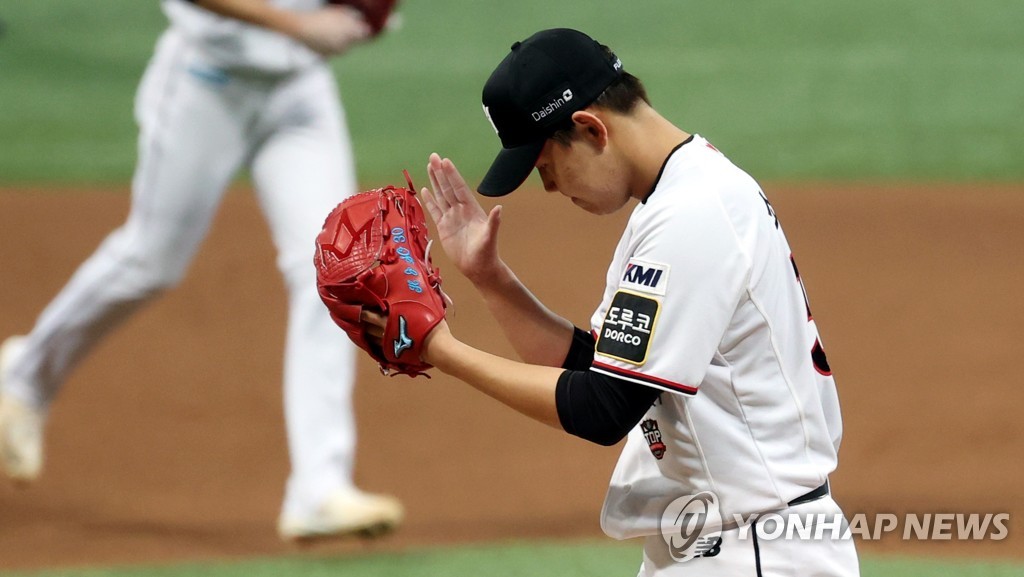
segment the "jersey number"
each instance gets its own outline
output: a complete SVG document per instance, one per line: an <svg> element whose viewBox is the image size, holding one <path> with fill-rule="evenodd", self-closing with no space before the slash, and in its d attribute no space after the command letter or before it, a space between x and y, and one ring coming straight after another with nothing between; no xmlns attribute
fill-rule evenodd
<svg viewBox="0 0 1024 577"><path fill-rule="evenodd" d="M827 358L819 339L816 338L811 351L812 360L816 371L825 376L831 376L832 374ZM790 261L797 280L801 288L806 309L807 321L811 322L813 319L809 305L809 301L804 284L800 275L794 256L790 254Z"/></svg>
<svg viewBox="0 0 1024 577"><path fill-rule="evenodd" d="M831 376L832 374L827 358L819 339L816 338L811 353L813 364L817 372L825 376ZM797 280L800 286L805 305L807 320L810 323L813 319L806 290L793 255L791 253L790 258L790 262ZM773 219L776 229L781 228L776 214L772 206L763 191L759 190L759 194L765 205L769 216Z"/></svg>

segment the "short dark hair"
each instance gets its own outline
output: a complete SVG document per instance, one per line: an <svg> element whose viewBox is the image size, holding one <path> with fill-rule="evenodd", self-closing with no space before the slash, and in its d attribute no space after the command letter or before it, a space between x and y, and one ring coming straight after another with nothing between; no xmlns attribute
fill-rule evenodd
<svg viewBox="0 0 1024 577"><path fill-rule="evenodd" d="M643 84L638 78L627 72L623 71L620 76L599 95L591 105L622 114L630 114L640 101L650 105L649 99ZM575 138L575 124L570 116L556 126L551 138L562 144L567 145Z"/></svg>

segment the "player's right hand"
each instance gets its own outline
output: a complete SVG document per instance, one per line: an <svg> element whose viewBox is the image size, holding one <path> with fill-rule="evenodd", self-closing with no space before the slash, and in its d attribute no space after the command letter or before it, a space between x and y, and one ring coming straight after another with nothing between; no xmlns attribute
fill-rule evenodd
<svg viewBox="0 0 1024 577"><path fill-rule="evenodd" d="M495 206L488 214L484 211L470 188L450 159L443 159L434 152L429 158L427 170L432 189L424 187L421 191L422 203L435 223L439 240L448 256L463 275L476 285L498 277L494 273L502 266L497 247L497 235L500 224L501 206Z"/></svg>
<svg viewBox="0 0 1024 577"><path fill-rule="evenodd" d="M370 38L372 29L359 12L349 7L329 6L317 10L297 13L299 21L296 38L308 47L324 56L333 56L341 54L356 44Z"/></svg>

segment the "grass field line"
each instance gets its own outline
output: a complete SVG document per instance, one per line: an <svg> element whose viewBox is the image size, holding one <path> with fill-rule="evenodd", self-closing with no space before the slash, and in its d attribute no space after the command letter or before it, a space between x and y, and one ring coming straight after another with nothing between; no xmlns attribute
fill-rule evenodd
<svg viewBox="0 0 1024 577"><path fill-rule="evenodd" d="M286 575L293 577L325 577L341 575L357 575L361 577L409 576L432 577L506 577L526 575L570 577L597 575L634 575L640 561L640 546L636 543L610 543L606 541L585 540L555 543L526 541L427 548L387 553L331 555L299 555L231 561L191 562L161 565L58 569L31 571L0 572L0 577L254 577ZM1011 562L924 558L870 554L860 556L863 577L1024 577L1024 564Z"/></svg>

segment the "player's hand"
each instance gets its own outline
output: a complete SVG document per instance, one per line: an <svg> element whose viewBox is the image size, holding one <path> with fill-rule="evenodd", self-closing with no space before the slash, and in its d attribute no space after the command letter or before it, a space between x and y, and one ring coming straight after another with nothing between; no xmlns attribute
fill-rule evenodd
<svg viewBox="0 0 1024 577"><path fill-rule="evenodd" d="M381 343L387 322L387 317L379 313L364 309L360 313L360 319L370 340L375 344L379 346Z"/></svg>
<svg viewBox="0 0 1024 577"><path fill-rule="evenodd" d="M458 270L476 285L494 277L494 273L501 264L498 254L497 236L501 215L501 205L495 206L489 213L485 213L472 191L450 159L443 159L434 152L429 159L427 169L432 189L422 188L421 195L424 206L436 225L438 237L446 253Z"/></svg>
<svg viewBox="0 0 1024 577"><path fill-rule="evenodd" d="M316 10L296 13L299 20L296 38L311 49L325 56L336 56L346 51L352 46L369 38L372 33L371 27L358 11L348 7L330 6Z"/></svg>

